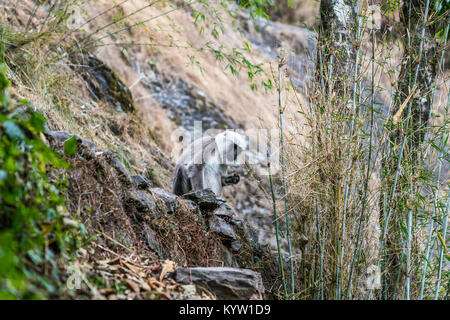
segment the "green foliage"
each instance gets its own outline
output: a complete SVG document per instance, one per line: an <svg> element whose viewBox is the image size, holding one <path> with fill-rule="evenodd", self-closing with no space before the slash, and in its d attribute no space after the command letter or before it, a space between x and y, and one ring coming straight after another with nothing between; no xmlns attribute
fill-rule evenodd
<svg viewBox="0 0 450 320"><path fill-rule="evenodd" d="M242 7L247 9L249 12L251 18L260 17L267 19L269 19L269 17L265 11L265 9L269 6L273 6L275 1L271 0L237 0L238 4Z"/></svg>
<svg viewBox="0 0 450 320"><path fill-rule="evenodd" d="M445 43L447 39L446 40L445 31L447 27L447 26L450 22L449 16L450 6L450 0L435 0L434 3L434 9L436 18L432 22L437 25L437 31L435 36L442 39L442 43Z"/></svg>
<svg viewBox="0 0 450 320"><path fill-rule="evenodd" d="M66 140L64 144L64 150L65 154L71 157L75 155L75 154L78 149L78 144L77 140L75 136L72 136L72 137Z"/></svg>
<svg viewBox="0 0 450 320"><path fill-rule="evenodd" d="M434 4L436 13L438 15L443 15L447 13L448 14L449 9L450 11L450 0L435 0Z"/></svg>
<svg viewBox="0 0 450 320"><path fill-rule="evenodd" d="M9 101L8 94L6 89L10 84L7 78L6 77L6 67L3 60L2 61L1 57L3 54L3 48L0 44L0 106L2 106L6 105Z"/></svg>
<svg viewBox="0 0 450 320"><path fill-rule="evenodd" d="M67 168L68 164L62 159L40 139L39 135L44 131L45 118L41 115L31 111L24 111L27 102L23 101L15 108L7 93L9 82L6 78L4 61L0 53L0 299L12 299L16 298L31 299L44 297L56 291L53 284L58 278L57 268L55 258L57 254L64 251L67 231L64 230L60 209L64 202L61 193L64 189L64 183L60 181L51 182L47 175L48 165L58 168ZM47 275L43 274L42 269L47 270Z"/></svg>

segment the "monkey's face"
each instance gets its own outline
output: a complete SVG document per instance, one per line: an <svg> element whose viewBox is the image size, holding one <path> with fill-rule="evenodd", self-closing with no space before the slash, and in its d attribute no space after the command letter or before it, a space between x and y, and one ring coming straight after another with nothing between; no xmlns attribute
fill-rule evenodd
<svg viewBox="0 0 450 320"><path fill-rule="evenodd" d="M240 159L240 155L242 155L243 151L241 147L235 143L231 143L231 144L225 151L225 155L224 153L225 159L223 160L225 160L224 164L231 165L238 165L243 164L239 161Z"/></svg>
<svg viewBox="0 0 450 320"><path fill-rule="evenodd" d="M220 164L227 165L239 165L243 164L245 159L243 157L248 144L246 137L234 132L230 132L226 131L226 132L219 134L216 138L216 147L218 148L219 154Z"/></svg>

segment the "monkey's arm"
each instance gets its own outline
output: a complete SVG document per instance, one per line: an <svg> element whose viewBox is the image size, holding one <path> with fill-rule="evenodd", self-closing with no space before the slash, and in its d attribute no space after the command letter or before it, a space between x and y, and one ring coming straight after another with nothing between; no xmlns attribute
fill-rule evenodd
<svg viewBox="0 0 450 320"><path fill-rule="evenodd" d="M226 176L222 176L222 185L226 185L237 184L240 180L240 176L238 174L234 174L232 175Z"/></svg>

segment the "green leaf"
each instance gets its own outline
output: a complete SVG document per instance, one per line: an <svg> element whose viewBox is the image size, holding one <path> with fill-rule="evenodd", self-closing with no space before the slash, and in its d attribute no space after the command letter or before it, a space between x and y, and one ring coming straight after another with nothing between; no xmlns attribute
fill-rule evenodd
<svg viewBox="0 0 450 320"><path fill-rule="evenodd" d="M45 117L39 113L33 112L30 119L30 123L32 127L37 133L44 132L45 128L44 129L44 124L46 121Z"/></svg>
<svg viewBox="0 0 450 320"><path fill-rule="evenodd" d="M244 41L244 46L245 46L244 50L245 50L250 53L251 53L251 49L249 43L246 41Z"/></svg>
<svg viewBox="0 0 450 320"><path fill-rule="evenodd" d="M78 148L78 142L76 137L74 136L70 137L72 138L67 139L64 143L64 150L65 154L71 157L77 152Z"/></svg>
<svg viewBox="0 0 450 320"><path fill-rule="evenodd" d="M200 18L201 12L198 12L195 18L193 23L196 24L198 20L199 16Z"/></svg>

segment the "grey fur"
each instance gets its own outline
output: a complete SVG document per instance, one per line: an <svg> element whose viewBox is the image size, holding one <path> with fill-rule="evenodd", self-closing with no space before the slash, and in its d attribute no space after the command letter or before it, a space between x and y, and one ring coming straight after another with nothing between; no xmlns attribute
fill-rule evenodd
<svg viewBox="0 0 450 320"><path fill-rule="evenodd" d="M217 157L218 147L215 138L207 136L196 140L187 147L182 154L175 168L172 188L172 192L177 195L182 195L191 191L196 191L208 188L212 189L218 197L222 197L222 185L235 184L239 182L239 176L236 174L231 176L227 175L227 166L214 161Z"/></svg>

